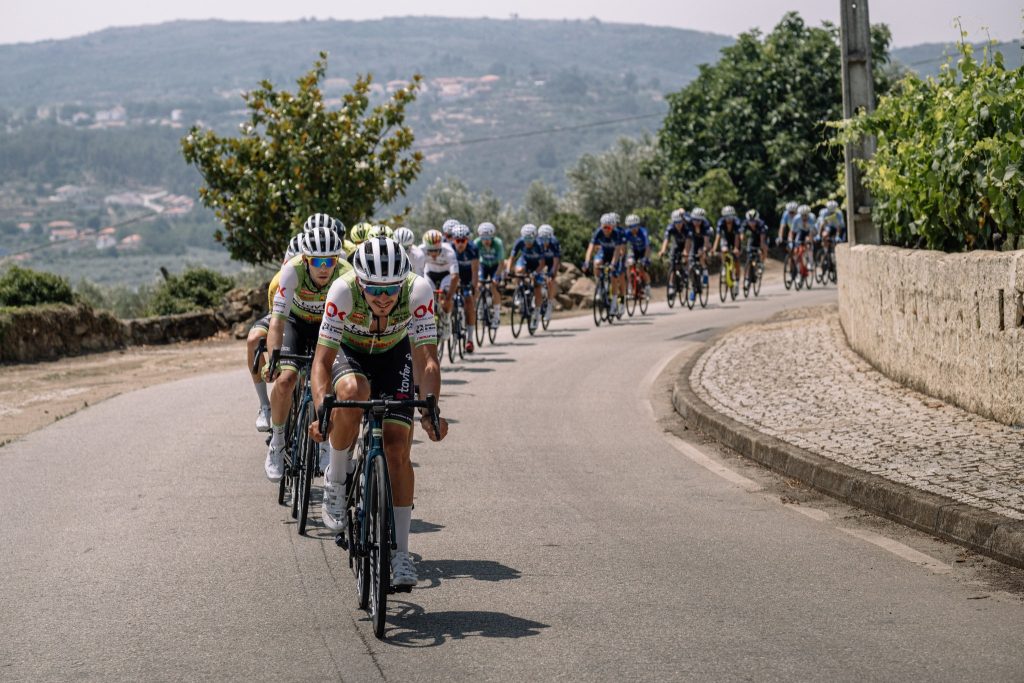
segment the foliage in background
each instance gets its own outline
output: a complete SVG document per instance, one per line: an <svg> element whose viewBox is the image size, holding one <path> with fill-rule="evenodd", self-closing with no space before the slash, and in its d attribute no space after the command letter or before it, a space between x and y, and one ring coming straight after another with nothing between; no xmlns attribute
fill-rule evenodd
<svg viewBox="0 0 1024 683"><path fill-rule="evenodd" d="M740 201L739 191L726 169L720 168L713 168L704 173L696 184L696 195L693 207L698 206L704 208L710 221L714 224L720 215L721 209L727 205L736 206Z"/></svg>
<svg viewBox="0 0 1024 683"><path fill-rule="evenodd" d="M842 118L841 61L837 27L827 23L821 28L808 28L797 13L791 12L764 38L757 30L741 34L735 44L723 49L718 63L703 66L697 79L680 91L668 96L670 108L659 135L659 161L663 174L662 197L666 204L691 208L698 199L705 174L712 169L726 169L738 189L737 211L756 207L771 224L786 200L814 203L836 195L836 167L841 161L841 151L825 144L829 138L827 122ZM890 32L885 25L872 26L872 57L876 96L888 92L891 74L886 68ZM704 206L710 215L722 207Z"/></svg>
<svg viewBox="0 0 1024 683"><path fill-rule="evenodd" d="M235 259L254 264L274 262L309 214L326 211L349 225L372 216L376 207L400 197L421 168L422 154L410 151L414 135L404 121L406 106L414 100L422 77L415 75L407 86L396 89L386 102L369 109L370 76L357 78L340 109L326 109L320 87L327 70L327 56L322 51L312 70L297 80L298 92L279 91L267 80L244 96L250 113L248 122L241 125L241 137L224 137L195 126L181 142L185 159L198 168L206 184L198 191L204 204L215 211L225 228L215 234Z"/></svg>
<svg viewBox="0 0 1024 683"><path fill-rule="evenodd" d="M623 217L637 207L660 205L660 193L659 172L654 166L656 146L652 138L646 134L638 139L621 137L613 147L600 154L584 154L566 173L570 183L569 202L576 213L596 224L604 212L617 212Z"/></svg>
<svg viewBox="0 0 1024 683"><path fill-rule="evenodd" d="M469 226L474 232L478 224L485 221L494 223L502 240L506 242L518 236L521 225L526 221L523 209L515 209L509 205L503 205L497 197L489 191L474 194L462 180L450 177L438 180L428 189L422 201L413 208L408 217L407 224L419 237L428 229L440 229L447 218L454 218Z"/></svg>
<svg viewBox="0 0 1024 683"><path fill-rule="evenodd" d="M75 295L78 300L88 303L94 308L111 312L116 318L123 319L141 318L150 315L151 305L154 294L154 287L147 285L142 285L134 289L122 284L111 286L103 286L82 278L75 287Z"/></svg>
<svg viewBox="0 0 1024 683"><path fill-rule="evenodd" d="M877 152L863 166L865 183L873 196L873 217L888 243L916 246L921 242L929 248L949 251L996 246L994 235L1019 237L1024 231L1024 68L1006 70L1000 52L976 61L971 44L961 43L957 65L947 65L936 78L920 79L909 74L890 96L882 98L875 112L852 120L840 132L837 142L852 141L868 135L877 136Z"/></svg>
<svg viewBox="0 0 1024 683"><path fill-rule="evenodd" d="M70 285L66 279L55 274L36 271L14 265L7 269L0 277L0 306L23 307L54 303L75 303L74 294Z"/></svg>
<svg viewBox="0 0 1024 683"><path fill-rule="evenodd" d="M234 280L203 267L190 267L179 275L170 275L156 287L149 311L151 315L169 315L216 307L221 304L224 294L234 286Z"/></svg>

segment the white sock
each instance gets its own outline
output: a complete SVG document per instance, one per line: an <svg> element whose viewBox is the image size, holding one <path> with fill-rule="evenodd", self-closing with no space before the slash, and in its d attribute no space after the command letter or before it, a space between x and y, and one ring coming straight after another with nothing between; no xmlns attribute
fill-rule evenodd
<svg viewBox="0 0 1024 683"><path fill-rule="evenodd" d="M408 553L408 545L411 523L412 506L395 506L394 509L396 548L398 552L404 552Z"/></svg>
<svg viewBox="0 0 1024 683"><path fill-rule="evenodd" d="M265 382L261 381L253 384L259 399L261 408L269 410L270 406L270 402L267 391L267 386Z"/></svg>
<svg viewBox="0 0 1024 683"><path fill-rule="evenodd" d="M276 448L283 446L285 441L285 436L284 432L285 428L284 424L279 425L275 424L272 427L272 436L270 445Z"/></svg>
<svg viewBox="0 0 1024 683"><path fill-rule="evenodd" d="M344 482L345 475L354 471L355 463L352 459L352 449L337 449L330 445L331 452L330 463L327 474L331 483L339 483Z"/></svg>

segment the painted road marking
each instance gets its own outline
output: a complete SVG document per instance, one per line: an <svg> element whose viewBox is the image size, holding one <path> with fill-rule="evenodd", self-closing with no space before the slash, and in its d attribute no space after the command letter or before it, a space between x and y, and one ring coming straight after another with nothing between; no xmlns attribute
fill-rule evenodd
<svg viewBox="0 0 1024 683"><path fill-rule="evenodd" d="M830 517L829 513L815 508L789 503L783 503L784 507L788 509L806 516L816 521L821 522L827 521Z"/></svg>
<svg viewBox="0 0 1024 683"><path fill-rule="evenodd" d="M693 446L672 434L667 432L663 434L672 446L692 461L732 483L737 485L749 492L757 492L764 488L756 482L741 475L709 457Z"/></svg>
<svg viewBox="0 0 1024 683"><path fill-rule="evenodd" d="M908 561L925 567L936 574L952 574L951 567L928 555L896 541L869 531L839 527L842 531L882 548Z"/></svg>

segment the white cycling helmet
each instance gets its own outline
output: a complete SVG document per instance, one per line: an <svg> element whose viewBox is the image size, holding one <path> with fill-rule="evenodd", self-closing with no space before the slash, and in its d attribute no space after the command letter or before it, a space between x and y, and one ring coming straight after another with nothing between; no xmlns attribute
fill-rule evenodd
<svg viewBox="0 0 1024 683"><path fill-rule="evenodd" d="M785 208L786 212L795 212L798 210L798 206L797 202L791 202L786 203Z"/></svg>
<svg viewBox="0 0 1024 683"><path fill-rule="evenodd" d="M685 212L683 208L678 208L673 210L671 214L671 222L676 223L682 223L685 219Z"/></svg>
<svg viewBox="0 0 1024 683"><path fill-rule="evenodd" d="M553 239L555 234L552 226L548 224L543 224L538 227L538 238L543 241Z"/></svg>
<svg viewBox="0 0 1024 683"><path fill-rule="evenodd" d="M538 231L536 225L528 223L522 226L520 232L521 237L525 240L528 239L536 239Z"/></svg>
<svg viewBox="0 0 1024 683"><path fill-rule="evenodd" d="M632 228L640 225L641 221L639 216L635 214L628 214L625 221L626 226Z"/></svg>
<svg viewBox="0 0 1024 683"><path fill-rule="evenodd" d="M604 213L600 219L600 223L602 226L609 225L613 227L617 227L618 223L618 216L614 213Z"/></svg>
<svg viewBox="0 0 1024 683"><path fill-rule="evenodd" d="M746 219L749 221L753 221L759 219L759 212L755 209L749 209L746 213Z"/></svg>
<svg viewBox="0 0 1024 683"><path fill-rule="evenodd" d="M810 207L804 203L803 205L799 205L798 209L798 213L802 216L809 215L810 213Z"/></svg>
<svg viewBox="0 0 1024 683"><path fill-rule="evenodd" d="M704 209L700 207L695 207L691 213L692 218L697 219L706 219L706 213Z"/></svg>
<svg viewBox="0 0 1024 683"><path fill-rule="evenodd" d="M310 231L322 227L330 229L336 233L343 239L347 229L341 221L323 213L317 213L308 217L305 222L303 228L304 231Z"/></svg>
<svg viewBox="0 0 1024 683"><path fill-rule="evenodd" d="M483 222L478 225L477 230L478 235L482 238L493 238L496 233L496 228L493 223L487 222Z"/></svg>
<svg viewBox="0 0 1024 683"><path fill-rule="evenodd" d="M471 235L471 231L469 227L463 224L458 224L452 228L451 233L451 237L454 239L468 239Z"/></svg>
<svg viewBox="0 0 1024 683"><path fill-rule="evenodd" d="M734 218L736 215L736 211L734 207L730 205L727 205L722 208L721 215L724 218Z"/></svg>
<svg viewBox="0 0 1024 683"><path fill-rule="evenodd" d="M390 238L382 236L369 239L362 243L357 249L352 263L356 276L360 283L368 285L385 285L396 284L405 280L410 270L410 263L405 251L397 242Z"/></svg>
<svg viewBox="0 0 1024 683"><path fill-rule="evenodd" d="M832 212L836 211L838 208L838 203L834 200L830 200L826 203L825 207L827 211Z"/></svg>
<svg viewBox="0 0 1024 683"><path fill-rule="evenodd" d="M450 237L452 229L461 223L458 220L453 218L448 218L443 224L441 230L445 237Z"/></svg>
<svg viewBox="0 0 1024 683"><path fill-rule="evenodd" d="M298 233L292 237L285 252L284 261L286 262L290 260L301 252L301 238L303 233Z"/></svg>
<svg viewBox="0 0 1024 683"><path fill-rule="evenodd" d="M342 238L331 228L322 226L303 232L300 241L300 251L304 256L321 257L336 256L341 254L343 249Z"/></svg>
<svg viewBox="0 0 1024 683"><path fill-rule="evenodd" d="M415 236L411 229L404 227L399 227L394 232L393 239L403 247L408 248L412 246L415 240Z"/></svg>

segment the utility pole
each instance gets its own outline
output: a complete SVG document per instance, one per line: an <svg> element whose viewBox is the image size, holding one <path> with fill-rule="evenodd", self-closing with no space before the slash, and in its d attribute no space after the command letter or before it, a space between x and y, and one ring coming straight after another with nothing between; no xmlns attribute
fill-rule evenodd
<svg viewBox="0 0 1024 683"><path fill-rule="evenodd" d="M868 0L840 0L840 36L841 42L843 114L846 119L852 118L860 109L873 113L875 106L871 60L871 43ZM845 146L845 167L847 206L847 221L850 244L880 244L880 235L871 218L871 197L861 181L861 173L854 165L854 159L868 159L875 153L876 141L873 136Z"/></svg>

